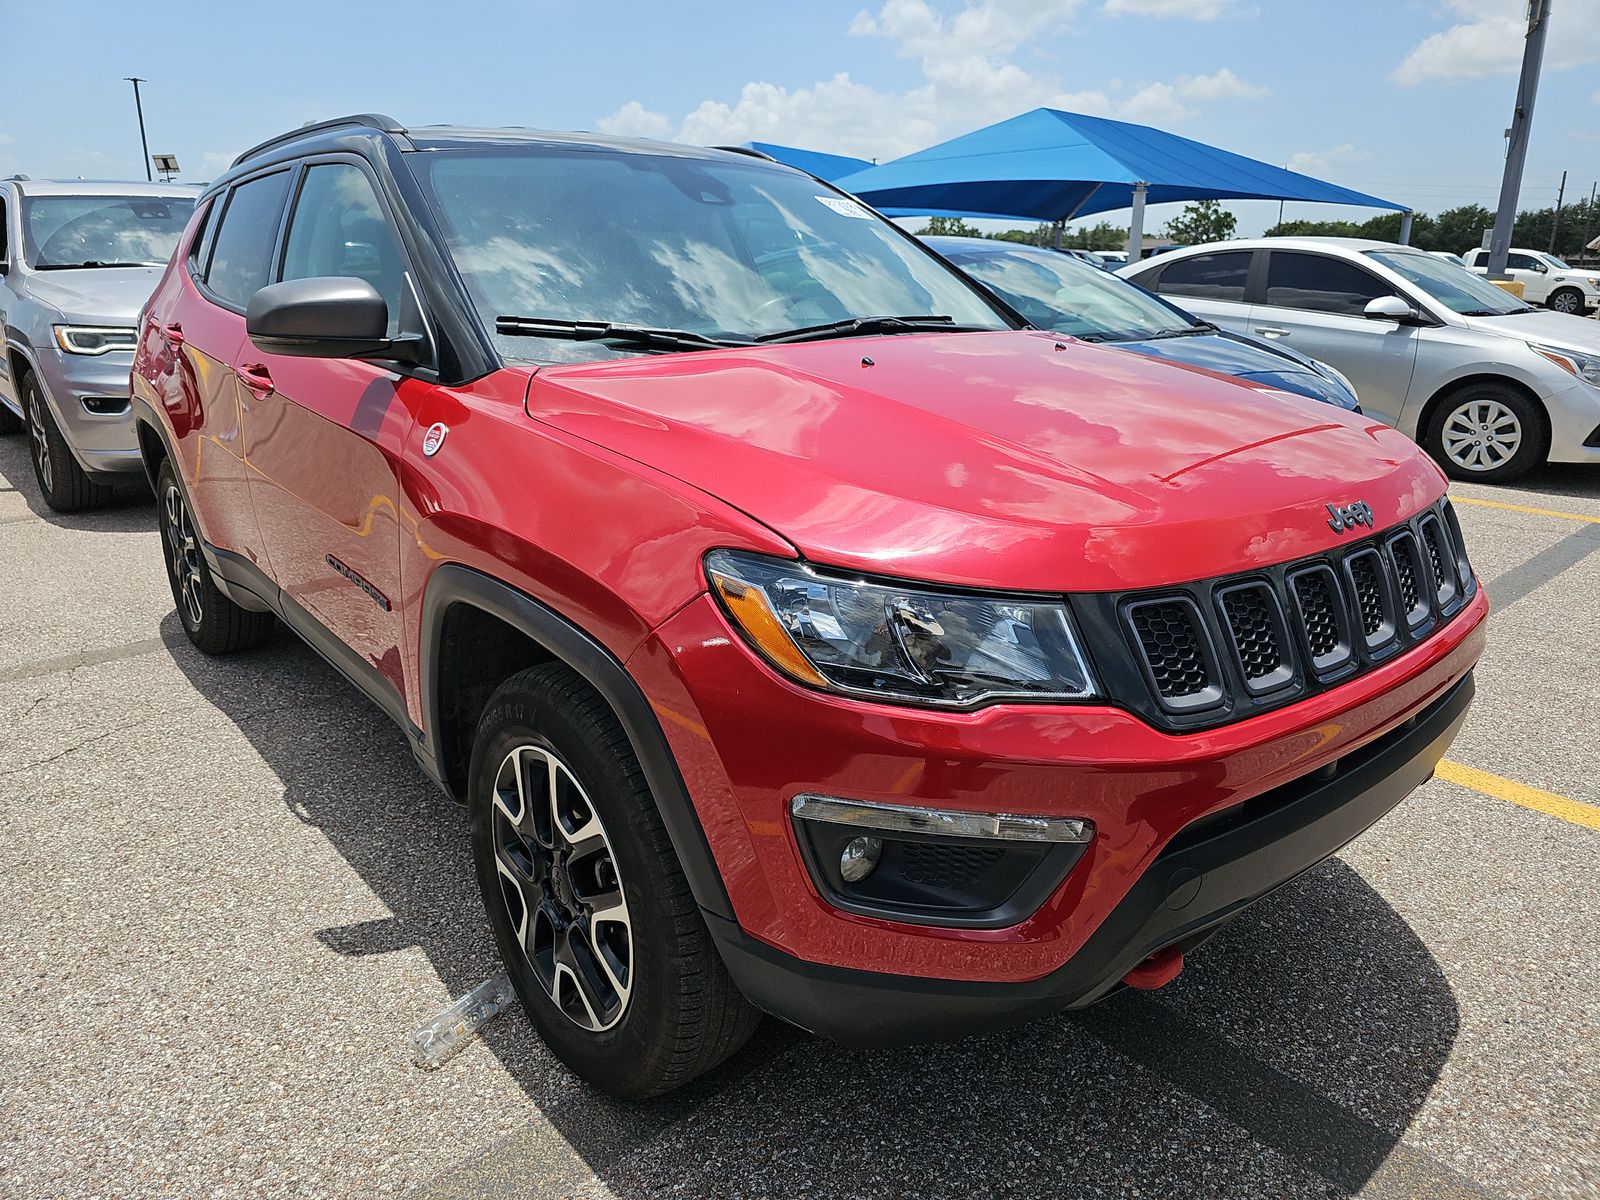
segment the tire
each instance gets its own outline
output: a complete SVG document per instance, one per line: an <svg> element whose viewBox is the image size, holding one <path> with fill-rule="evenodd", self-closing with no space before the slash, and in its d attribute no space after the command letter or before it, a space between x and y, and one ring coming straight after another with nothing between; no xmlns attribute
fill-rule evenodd
<svg viewBox="0 0 1600 1200"><path fill-rule="evenodd" d="M1545 461L1550 441L1549 421L1541 406L1510 387L1488 382L1468 385L1446 397L1435 407L1424 430L1423 445L1450 477L1458 480L1491 483L1512 482Z"/></svg>
<svg viewBox="0 0 1600 1200"><path fill-rule="evenodd" d="M30 436L30 456L41 495L48 507L59 513L81 512L103 506L114 495L111 487L91 479L78 463L61 433L37 382L30 371L20 377L20 391Z"/></svg>
<svg viewBox="0 0 1600 1200"><path fill-rule="evenodd" d="M1585 312L1585 297L1581 290L1571 287L1562 287L1550 294L1545 301L1547 308L1555 311L1574 315L1583 316Z"/></svg>
<svg viewBox="0 0 1600 1200"><path fill-rule="evenodd" d="M736 989L712 942L625 733L604 701L563 664L546 663L513 675L492 694L475 735L469 779L471 838L476 873L497 946L527 1016L550 1050L576 1074L602 1090L628 1099L655 1096L679 1086L726 1060L745 1043L760 1016Z"/></svg>
<svg viewBox="0 0 1600 1200"><path fill-rule="evenodd" d="M158 472L156 487L158 523L167 572L179 619L191 643L206 655L226 655L252 648L267 640L274 628L273 614L243 609L220 591L212 580L186 498L170 460L164 460Z"/></svg>

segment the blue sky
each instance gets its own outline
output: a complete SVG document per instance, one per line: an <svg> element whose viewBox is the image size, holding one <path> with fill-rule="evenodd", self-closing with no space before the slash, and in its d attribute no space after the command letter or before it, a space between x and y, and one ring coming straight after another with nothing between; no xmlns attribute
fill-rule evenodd
<svg viewBox="0 0 1600 1200"><path fill-rule="evenodd" d="M704 142L768 140L885 160L1043 103L1152 124L1430 211L1469 201L1494 205L1519 56L1523 0L811 0L805 5L761 0L675 0L671 3L436 2L231 4L169 0L131 20L126 4L81 0L66 36L59 7L6 0L7 42L29 52L10 55L0 88L0 174L142 178L129 74L143 75L151 151L177 153L188 179L209 179L245 146L311 119L372 109L412 123L506 124L605 130ZM1522 196L1524 206L1553 204L1560 172L1569 169L1568 198L1585 195L1600 173L1600 0L1554 0L1554 23ZM1239 203L1240 233L1256 232L1277 217L1277 204ZM1176 209L1153 209L1146 227L1158 228ZM1289 205L1288 217L1325 215L1309 206Z"/></svg>

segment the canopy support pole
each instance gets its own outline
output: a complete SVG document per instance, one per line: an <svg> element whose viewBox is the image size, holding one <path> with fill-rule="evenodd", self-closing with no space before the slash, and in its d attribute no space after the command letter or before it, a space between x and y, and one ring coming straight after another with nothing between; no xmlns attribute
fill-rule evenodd
<svg viewBox="0 0 1600 1200"><path fill-rule="evenodd" d="M1134 185L1132 195L1132 210L1127 248L1127 257L1130 264L1140 261L1142 254L1145 203L1148 187L1147 182L1139 182Z"/></svg>
<svg viewBox="0 0 1600 1200"><path fill-rule="evenodd" d="M1403 213L1398 239L1400 245L1409 245L1414 215L1412 211L1408 210Z"/></svg>
<svg viewBox="0 0 1600 1200"><path fill-rule="evenodd" d="M1095 183L1074 208L1060 219L1055 225L1055 248L1059 251L1063 249L1063 237L1066 224L1076 217L1092 198L1102 184Z"/></svg>

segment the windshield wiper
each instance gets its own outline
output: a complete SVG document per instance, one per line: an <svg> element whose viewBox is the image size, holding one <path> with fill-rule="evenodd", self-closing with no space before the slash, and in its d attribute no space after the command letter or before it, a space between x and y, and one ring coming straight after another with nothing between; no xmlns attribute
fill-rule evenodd
<svg viewBox="0 0 1600 1200"><path fill-rule="evenodd" d="M123 261L90 260L78 263L58 263L38 264L35 269L40 271L52 270L104 268L151 267L165 266L165 263L149 261Z"/></svg>
<svg viewBox="0 0 1600 1200"><path fill-rule="evenodd" d="M923 332L927 331L960 332L996 331L985 326L958 325L950 315L929 315L895 316L884 315L854 318L757 336L755 341L768 344L822 340L839 337L847 337L904 332Z"/></svg>
<svg viewBox="0 0 1600 1200"><path fill-rule="evenodd" d="M692 350L744 345L749 342L722 340L690 331L640 326L614 322L584 321L502 315L496 318L496 332L505 336L539 337L580 341L600 341L665 349Z"/></svg>
<svg viewBox="0 0 1600 1200"><path fill-rule="evenodd" d="M1479 309L1462 311L1457 315L1479 317L1491 317L1505 315L1514 315L1538 311L1529 305L1521 308L1506 310L1499 310Z"/></svg>

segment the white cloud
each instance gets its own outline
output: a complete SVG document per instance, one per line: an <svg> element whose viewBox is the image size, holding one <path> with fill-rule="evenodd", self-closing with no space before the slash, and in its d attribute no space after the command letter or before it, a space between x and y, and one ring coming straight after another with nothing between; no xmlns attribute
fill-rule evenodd
<svg viewBox="0 0 1600 1200"><path fill-rule="evenodd" d="M1148 16L1159 18L1182 18L1205 22L1210 22L1230 13L1234 8L1233 0L1105 0L1104 10L1108 15L1119 16L1123 15Z"/></svg>
<svg viewBox="0 0 1600 1200"><path fill-rule="evenodd" d="M1444 0L1445 11L1457 18L1447 29L1427 36L1410 51L1391 76L1399 84L1411 86L1433 79L1475 78L1495 74L1515 73L1520 67L1526 34L1526 10L1523 0ZM1546 67L1558 70L1600 61L1600 23L1594 19L1593 9L1571 2L1551 5L1550 27L1546 36Z"/></svg>
<svg viewBox="0 0 1600 1200"><path fill-rule="evenodd" d="M806 86L787 87L764 81L747 82L734 100L707 99L686 115L673 134L671 119L634 99L597 123L601 131L635 133L707 145L765 140L886 161L945 138L1043 105L1139 121L1174 124L1192 117L1197 103L1262 96L1266 92L1224 68L1209 75L1184 76L1172 82L1148 82L1117 95L1101 90L1064 91L1059 80L1021 67L1011 56L1027 49L1048 32L1067 28L1082 9L1083 0L970 0L953 14L942 13L924 0L884 0L875 11L859 11L849 27L851 35L886 39L897 56L919 60L923 83L901 93L880 90L841 73Z"/></svg>
<svg viewBox="0 0 1600 1200"><path fill-rule="evenodd" d="M198 167L192 172L186 173L196 180L209 181L214 180L231 168L233 161L237 156L238 151L207 151L200 156Z"/></svg>
<svg viewBox="0 0 1600 1200"><path fill-rule="evenodd" d="M650 110L638 101L630 101L608 117L601 118L597 123L597 130L603 133L620 136L631 136L653 138L666 138L672 132L673 122L664 114Z"/></svg>
<svg viewBox="0 0 1600 1200"><path fill-rule="evenodd" d="M1362 161L1370 158L1370 153L1349 143L1345 143L1323 150L1297 152L1290 157L1286 165L1291 170L1302 173L1315 175L1327 172L1339 166Z"/></svg>

